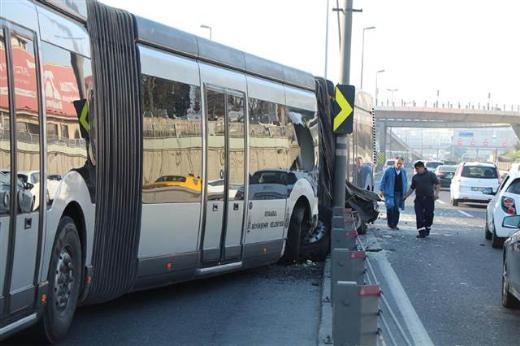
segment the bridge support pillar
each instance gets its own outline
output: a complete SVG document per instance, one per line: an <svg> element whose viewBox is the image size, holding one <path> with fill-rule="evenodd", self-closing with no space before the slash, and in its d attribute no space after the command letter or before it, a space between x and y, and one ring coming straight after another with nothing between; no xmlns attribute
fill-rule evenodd
<svg viewBox="0 0 520 346"><path fill-rule="evenodd" d="M519 140L520 140L520 124L512 124L511 126L516 135Z"/></svg>

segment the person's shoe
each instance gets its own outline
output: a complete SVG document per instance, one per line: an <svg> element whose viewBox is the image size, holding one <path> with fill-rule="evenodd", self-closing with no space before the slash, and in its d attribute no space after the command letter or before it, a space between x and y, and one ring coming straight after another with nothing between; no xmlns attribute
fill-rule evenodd
<svg viewBox="0 0 520 346"><path fill-rule="evenodd" d="M426 227L425 230L425 236L429 236L430 234L431 228L430 227Z"/></svg>
<svg viewBox="0 0 520 346"><path fill-rule="evenodd" d="M415 237L418 238L425 238L426 236L426 232L425 228L420 228L422 229L418 229L419 234Z"/></svg>
<svg viewBox="0 0 520 346"><path fill-rule="evenodd" d="M395 225L394 230L400 230L400 229L397 225L396 227Z"/></svg>

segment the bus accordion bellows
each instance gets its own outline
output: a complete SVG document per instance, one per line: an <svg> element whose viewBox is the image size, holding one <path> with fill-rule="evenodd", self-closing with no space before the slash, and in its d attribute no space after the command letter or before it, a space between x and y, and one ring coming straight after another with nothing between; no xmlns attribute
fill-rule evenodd
<svg viewBox="0 0 520 346"><path fill-rule="evenodd" d="M22 0L2 3L0 24L0 340L33 324L46 342L54 343L65 337L78 305L101 303L133 291L279 262L290 263L304 259L323 259L329 251L329 239L332 178L330 171L334 143L330 144L330 82L308 74L139 17L91 0Z"/></svg>

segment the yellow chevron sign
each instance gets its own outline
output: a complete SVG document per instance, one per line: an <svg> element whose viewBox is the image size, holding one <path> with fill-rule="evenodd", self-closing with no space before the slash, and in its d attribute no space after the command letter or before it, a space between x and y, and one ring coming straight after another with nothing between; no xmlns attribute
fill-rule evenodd
<svg viewBox="0 0 520 346"><path fill-rule="evenodd" d="M84 104L82 109L80 115L79 121L82 127L88 132L90 131L90 127L88 118L89 108L89 104L87 100Z"/></svg>
<svg viewBox="0 0 520 346"><path fill-rule="evenodd" d="M354 86L346 85L337 85L335 91L335 100L336 102L335 113L333 117L333 131L338 134L347 134L352 133L353 127L353 108L354 104L355 90Z"/></svg>

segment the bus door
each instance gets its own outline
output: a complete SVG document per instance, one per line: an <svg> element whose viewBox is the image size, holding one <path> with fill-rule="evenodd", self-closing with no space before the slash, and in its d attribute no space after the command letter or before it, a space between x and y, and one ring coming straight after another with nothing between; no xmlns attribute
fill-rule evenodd
<svg viewBox="0 0 520 346"><path fill-rule="evenodd" d="M206 111L206 148L207 167L205 184L207 198L202 243L202 259L205 264L218 264L240 260L242 253L242 238L245 203L244 198L245 170L245 98L243 93L208 87L205 89Z"/></svg>
<svg viewBox="0 0 520 346"><path fill-rule="evenodd" d="M40 109L38 81L38 60L36 54L35 36L32 32L10 25L4 25L0 34L0 286L1 295L0 302L0 313L2 317L30 309L34 306L36 293L40 235L39 231L40 215L39 211L41 190L40 179L41 148L40 143Z"/></svg>

